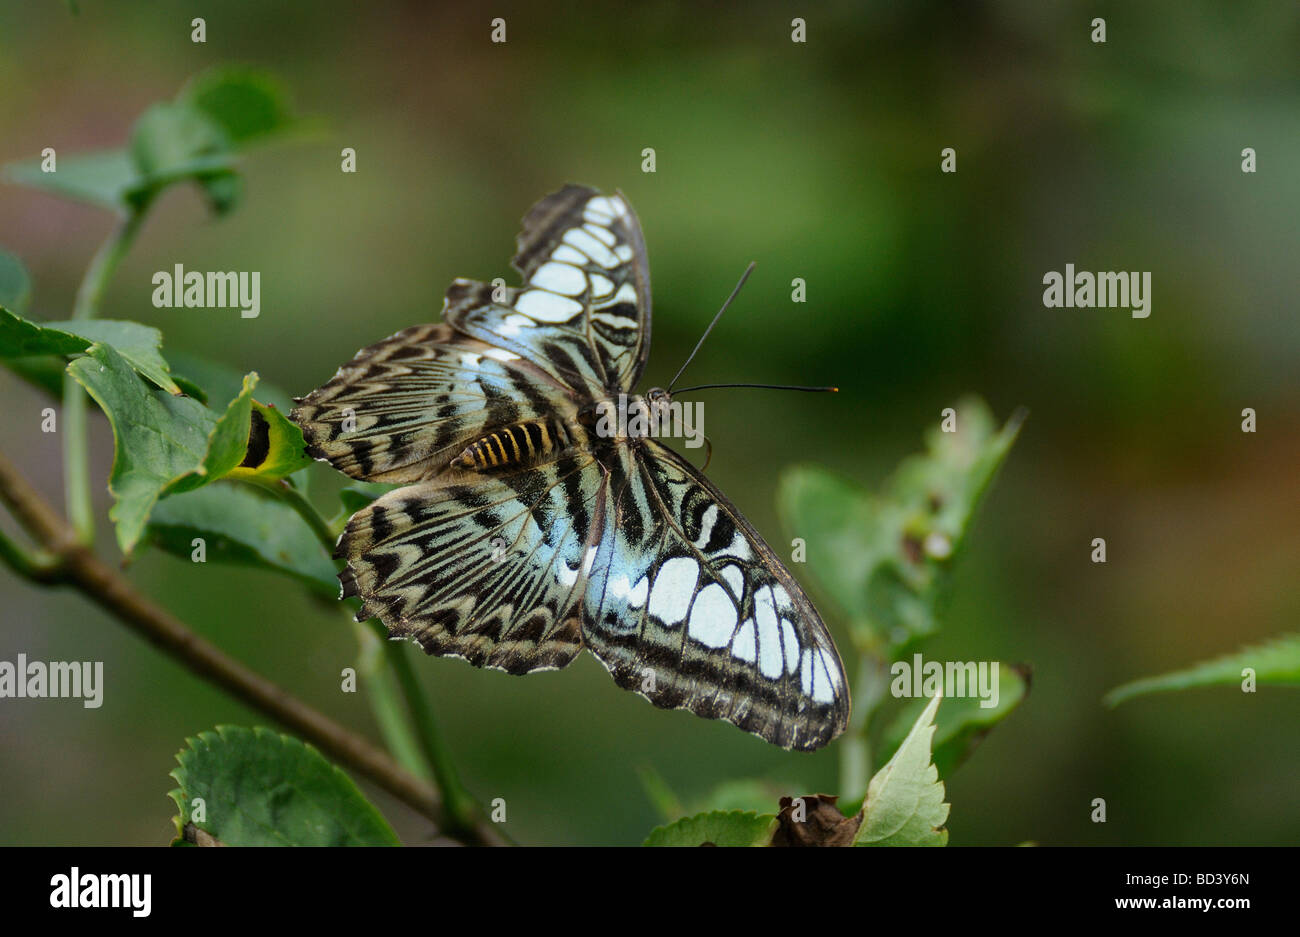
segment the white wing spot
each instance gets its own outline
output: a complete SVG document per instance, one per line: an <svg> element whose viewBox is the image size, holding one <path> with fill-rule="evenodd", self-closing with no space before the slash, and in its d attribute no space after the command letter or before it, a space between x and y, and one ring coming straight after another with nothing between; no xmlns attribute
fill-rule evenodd
<svg viewBox="0 0 1300 937"><path fill-rule="evenodd" d="M792 675L798 667L800 652L795 629L789 621L782 619L781 623L783 647L786 663L787 672Z"/></svg>
<svg viewBox="0 0 1300 937"><path fill-rule="evenodd" d="M748 663L752 664L756 661L757 652L755 640L755 623L752 617L744 621L736 635L732 645L731 652L733 656Z"/></svg>
<svg viewBox="0 0 1300 937"><path fill-rule="evenodd" d="M691 608L688 634L694 639L711 648L721 648L731 641L738 617L735 607L723 587L715 583L701 590Z"/></svg>
<svg viewBox="0 0 1300 937"><path fill-rule="evenodd" d="M617 239L614 234L601 225L589 223L582 226L586 231L601 241L608 247L612 247L617 243Z"/></svg>
<svg viewBox="0 0 1300 937"><path fill-rule="evenodd" d="M743 571L737 566L733 564L729 564L720 571L721 578L731 587L733 593L737 600L743 599L744 595L744 587L745 583Z"/></svg>
<svg viewBox="0 0 1300 937"><path fill-rule="evenodd" d="M517 360L521 357L519 355L504 349L494 348L489 348L482 353L486 356L496 360L505 362Z"/></svg>
<svg viewBox="0 0 1300 937"><path fill-rule="evenodd" d="M633 249L627 245L620 245L614 252L619 261L626 263L631 261L633 257Z"/></svg>
<svg viewBox="0 0 1300 937"><path fill-rule="evenodd" d="M810 648L803 651L800 667L800 679L801 689L804 694L811 696L813 690L812 649Z"/></svg>
<svg viewBox="0 0 1300 937"><path fill-rule="evenodd" d="M675 626L685 617L691 603L698 578L698 564L688 557L674 557L664 563L656 576L651 590L648 611L667 626Z"/></svg>
<svg viewBox="0 0 1300 937"><path fill-rule="evenodd" d="M622 199L617 197L598 196L592 198L586 203L585 210L600 213L612 218L622 216L626 209Z"/></svg>
<svg viewBox="0 0 1300 937"><path fill-rule="evenodd" d="M548 262L539 267L530 280L530 285L568 296L578 296L584 292L587 285L586 278L582 271L570 264L558 262Z"/></svg>
<svg viewBox="0 0 1300 937"><path fill-rule="evenodd" d="M708 543L715 523L718 515L718 508L716 504L711 504L704 513L701 519L701 526L699 538L694 542L694 546L701 549Z"/></svg>
<svg viewBox="0 0 1300 937"><path fill-rule="evenodd" d="M771 587L766 585L755 594L755 613L758 627L759 661L760 672L771 680L781 676L784 662L781 651L781 637Z"/></svg>
<svg viewBox="0 0 1300 937"><path fill-rule="evenodd" d="M644 575L629 592L627 597L629 607L633 609L639 609L645 605L649 587L648 580Z"/></svg>
<svg viewBox="0 0 1300 937"><path fill-rule="evenodd" d="M583 306L578 302L541 290L530 290L521 295L515 302L515 309L534 320L542 322L557 323L567 322L583 311Z"/></svg>
<svg viewBox="0 0 1300 937"><path fill-rule="evenodd" d="M499 329L502 336L509 337L513 337L519 334L524 329L530 329L535 328L536 324L534 320L522 315L512 313L504 318Z"/></svg>
<svg viewBox="0 0 1300 937"><path fill-rule="evenodd" d="M557 261L579 266L584 266L589 262L589 258L581 252L567 245L561 244L551 255L551 259Z"/></svg>
<svg viewBox="0 0 1300 937"><path fill-rule="evenodd" d="M612 268L619 265L619 258L603 244L584 230L574 228L565 232L562 241L580 250L597 263L606 268Z"/></svg>
<svg viewBox="0 0 1300 937"><path fill-rule="evenodd" d="M613 283L607 278L599 274L591 274L592 293L594 297L603 297L609 295L614 289Z"/></svg>

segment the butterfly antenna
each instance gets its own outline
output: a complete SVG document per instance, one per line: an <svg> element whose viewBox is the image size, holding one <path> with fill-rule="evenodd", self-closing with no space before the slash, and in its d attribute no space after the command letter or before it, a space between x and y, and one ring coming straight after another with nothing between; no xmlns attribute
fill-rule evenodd
<svg viewBox="0 0 1300 937"><path fill-rule="evenodd" d="M839 388L834 386L810 386L755 383L718 383L699 385L680 389L675 393L680 394L698 390L718 388L752 388L786 390L809 392L838 392Z"/></svg>
<svg viewBox="0 0 1300 937"><path fill-rule="evenodd" d="M694 349L674 377L668 388L670 394L673 386L701 348L704 342L725 311L736 297L756 266L756 262L751 261L731 293L702 335Z"/></svg>

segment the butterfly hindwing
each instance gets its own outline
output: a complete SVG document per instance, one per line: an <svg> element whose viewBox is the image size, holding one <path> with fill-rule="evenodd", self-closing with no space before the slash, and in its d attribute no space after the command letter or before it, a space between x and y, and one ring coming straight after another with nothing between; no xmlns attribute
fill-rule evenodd
<svg viewBox="0 0 1300 937"><path fill-rule="evenodd" d="M349 564L342 576L345 594L364 598L358 618L380 617L394 636L410 636L432 654L461 657L476 665L518 674L565 666L581 650L580 609L597 539L604 531L604 471L591 457L566 457L546 465L502 476L448 477L391 491L352 517L335 553Z"/></svg>
<svg viewBox="0 0 1300 937"><path fill-rule="evenodd" d="M612 473L609 494L612 517L609 537L600 546L587 589L583 633L587 647L607 666L619 686L639 692L663 708L684 708L704 717L723 719L784 748L811 749L822 746L846 727L850 701L842 664L827 629L801 588L746 520L704 476L669 448L648 439L643 445L620 448L621 465Z"/></svg>
<svg viewBox="0 0 1300 937"><path fill-rule="evenodd" d="M459 330L519 354L562 381L596 398L630 389L640 376L650 345L650 289L644 242L637 218L621 195L605 196L593 189L571 185L539 202L524 219L514 264L525 280L522 287L499 287L468 280L456 280L448 291L444 319Z"/></svg>

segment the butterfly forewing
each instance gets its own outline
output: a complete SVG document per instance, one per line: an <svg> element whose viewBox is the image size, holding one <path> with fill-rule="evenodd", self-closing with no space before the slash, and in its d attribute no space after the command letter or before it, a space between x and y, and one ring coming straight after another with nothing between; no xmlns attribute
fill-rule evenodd
<svg viewBox="0 0 1300 937"><path fill-rule="evenodd" d="M537 204L525 218L514 263L526 281L524 287L496 289L490 284L466 280L456 280L449 291L443 318L460 331L512 351L594 398L631 389L638 379L649 351L650 307L648 267L640 224L621 195L605 196L590 188L569 186Z"/></svg>
<svg viewBox="0 0 1300 937"><path fill-rule="evenodd" d="M536 205L525 218L514 263L525 279L522 287L499 287L457 279L448 291L443 324L411 328L364 350L293 411L313 454L356 478L407 484L353 515L338 546L345 594L362 598L361 619L377 615L395 636L411 636L428 651L515 673L563 667L586 645L620 684L659 705L723 719L785 748L815 749L841 732L848 722L849 698L842 666L826 627L799 585L744 518L700 472L664 445L647 438L601 438L580 427L579 413L599 401L633 388L650 349L649 269L639 223L623 197L569 185ZM491 465L456 459L465 446L504 430L523 441L520 423L547 419L559 444L510 459L501 440Z"/></svg>

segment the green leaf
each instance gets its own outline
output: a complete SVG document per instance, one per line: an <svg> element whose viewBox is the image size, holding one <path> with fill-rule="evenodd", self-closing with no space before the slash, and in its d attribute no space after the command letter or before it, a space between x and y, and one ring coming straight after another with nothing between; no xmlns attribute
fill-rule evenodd
<svg viewBox="0 0 1300 937"><path fill-rule="evenodd" d="M1241 686L1244 680L1243 669L1253 669L1257 684L1300 686L1300 634L1287 634L1262 645L1247 647L1240 651L1182 670L1159 676L1140 679L1113 689L1105 697L1106 705L1113 707L1131 698L1146 694L1217 685Z"/></svg>
<svg viewBox="0 0 1300 937"><path fill-rule="evenodd" d="M941 777L947 778L964 762L993 727L1002 721L1021 704L1028 694L1030 682L1028 667L999 663L997 704L986 708L975 694L948 697L935 719L936 729L932 744L934 763ZM897 715L883 732L879 746L881 760L888 760L898 749L928 702L925 698L912 699L898 711Z"/></svg>
<svg viewBox="0 0 1300 937"><path fill-rule="evenodd" d="M161 388L173 394L180 394L181 390L170 375L167 363L161 354L162 335L158 330L135 322L106 320L84 320L40 323L30 322L0 306L0 359L23 358L38 355L70 355L84 353L94 342L110 345L139 373Z"/></svg>
<svg viewBox="0 0 1300 937"><path fill-rule="evenodd" d="M305 453L305 442L299 427L290 421L277 409L252 400L251 434L247 436L247 453L240 465L229 472L232 478L250 478L277 479L285 477L311 464L313 460Z"/></svg>
<svg viewBox="0 0 1300 937"><path fill-rule="evenodd" d="M119 212L139 210L168 185L185 181L196 181L216 215L229 211L237 201L241 181L235 171L236 157L243 146L293 125L284 91L268 75L243 68L218 68L196 77L172 100L152 105L135 121L127 148L88 154L59 156L56 172L43 172L38 158L5 167L9 181L95 204Z"/></svg>
<svg viewBox="0 0 1300 937"><path fill-rule="evenodd" d="M956 432L944 433L937 424L927 436L927 452L906 459L878 496L814 466L795 467L782 476L777 503L789 532L808 543L808 570L821 589L849 614L856 643L864 648L901 647L936 630L953 562L959 554L978 505L1019 431L1019 415L998 432L986 406L976 398L968 398L956 405Z"/></svg>
<svg viewBox="0 0 1300 937"><path fill-rule="evenodd" d="M208 438L217 422L214 414L194 399L172 396L144 385L126 361L110 345L94 344L85 355L69 364L68 371L86 390L107 415L115 437L115 456L108 487L116 499L109 517L115 521L118 544L128 555L143 533L151 509L173 480L199 469L208 450Z"/></svg>
<svg viewBox="0 0 1300 937"><path fill-rule="evenodd" d="M944 802L944 786L931 759L931 740L935 733L934 718L941 698L937 696L930 701L893 757L871 780L864 808L864 817L856 839L856 845L891 846L940 846L948 844L948 833L944 826L949 814L949 805Z"/></svg>
<svg viewBox="0 0 1300 937"><path fill-rule="evenodd" d="M682 819L667 825L658 827L651 832L643 845L648 846L698 846L708 844L719 846L763 846L769 844L777 827L776 816L736 811L714 811Z"/></svg>
<svg viewBox="0 0 1300 937"><path fill-rule="evenodd" d="M173 479L167 486L162 495L188 491L225 476L239 467L249 446L250 434L250 417L253 405L252 392L258 381L258 375L254 371L244 378L240 394L228 404L225 412L217 418L208 435L206 450L200 464L192 471Z"/></svg>
<svg viewBox="0 0 1300 937"><path fill-rule="evenodd" d="M296 123L285 87L267 72L240 66L224 66L212 69L194 78L181 92L180 99L205 115L222 129L227 138L237 145L292 128Z"/></svg>
<svg viewBox="0 0 1300 937"><path fill-rule="evenodd" d="M7 181L120 212L139 202L142 193L149 186L140 174L130 154L123 149L84 154L58 155L57 172L42 172L40 158L7 165L6 172Z"/></svg>
<svg viewBox="0 0 1300 937"><path fill-rule="evenodd" d="M314 747L262 727L252 729L220 725L186 741L188 746L176 755L179 767L170 773L181 787L169 793L180 811L174 821L179 839L189 824L230 846L364 846L399 845L398 838L387 822L343 771L329 763ZM202 799L203 813L196 819L195 798Z"/></svg>
<svg viewBox="0 0 1300 937"><path fill-rule="evenodd" d="M192 562L195 537L204 539L206 561L263 568L294 577L324 598L336 599L340 591L335 566L312 531L290 506L250 486L222 483L166 498L154 507L148 523L148 539L163 550Z"/></svg>
<svg viewBox="0 0 1300 937"><path fill-rule="evenodd" d="M30 279L24 266L18 257L0 249L0 307L7 307L24 313L29 305L31 289Z"/></svg>

